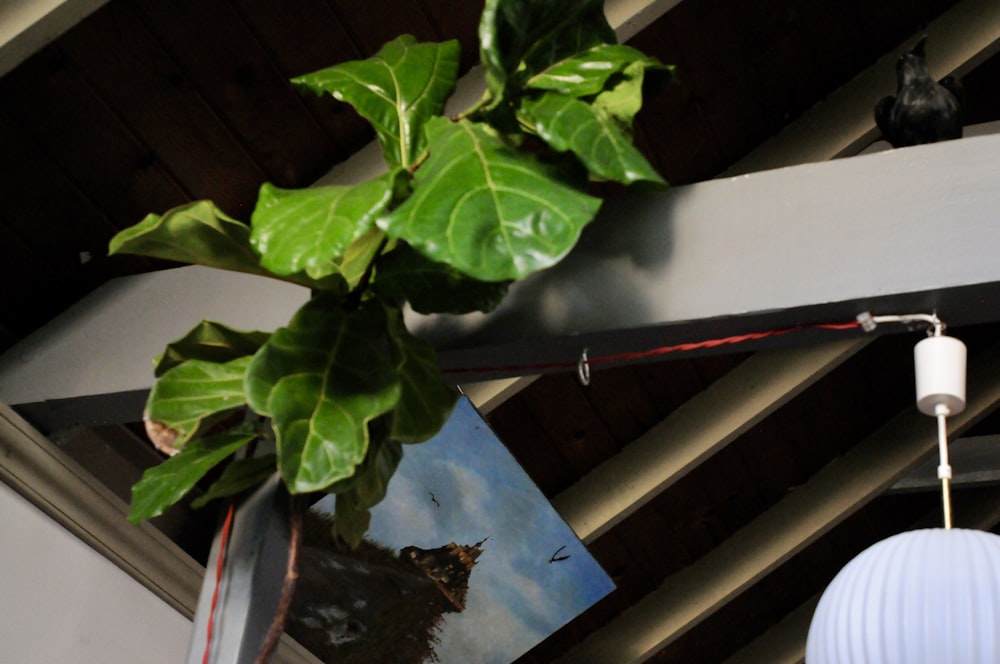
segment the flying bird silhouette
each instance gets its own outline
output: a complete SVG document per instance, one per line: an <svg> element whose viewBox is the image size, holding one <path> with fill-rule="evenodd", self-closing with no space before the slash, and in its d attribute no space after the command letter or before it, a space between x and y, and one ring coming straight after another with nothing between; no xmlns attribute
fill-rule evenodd
<svg viewBox="0 0 1000 664"><path fill-rule="evenodd" d="M549 564L562 561L572 557L568 554L562 555L559 554L566 548L566 544L558 548L552 555L548 561Z"/></svg>
<svg viewBox="0 0 1000 664"><path fill-rule="evenodd" d="M927 68L925 54L925 36L909 51L900 56L896 65L897 91L895 96L887 96L878 101L874 110L875 120L884 138L895 147L899 147L936 142L962 137L962 127L960 101L961 89L957 81L951 75L940 82L934 81Z"/></svg>

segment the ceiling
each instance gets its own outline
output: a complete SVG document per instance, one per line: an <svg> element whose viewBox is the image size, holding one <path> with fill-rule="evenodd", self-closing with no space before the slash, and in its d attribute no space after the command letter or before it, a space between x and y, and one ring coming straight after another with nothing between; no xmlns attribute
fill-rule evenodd
<svg viewBox="0 0 1000 664"><path fill-rule="evenodd" d="M932 491L884 492L926 453L934 424L914 411L912 349L922 332L751 353L731 350L596 371L587 387L572 373L545 375L488 410L489 423L571 526L586 508L604 513L598 526L577 530L619 588L519 660L525 664L557 661L798 662L815 596L853 555L886 535L938 519L938 496ZM382 43L406 31L422 40L461 39L464 71L474 62L479 4L457 0L130 0L112 0L0 79L0 275L5 286L0 342L8 348L110 278L170 267L140 258L106 257L107 241L116 231L187 200L210 197L235 217L248 219L260 183L305 187L371 141L373 135L351 109L332 100L300 96L285 83L292 76L374 53ZM637 119L636 142L672 185L681 185L754 168L795 163L795 157L761 156L780 143L808 144L802 129L858 76L892 61L891 54L926 31L931 67L963 43L933 26L977 3L952 0L771 0L689 0L649 5L656 18L629 42L679 69L678 84L648 103ZM125 494L138 471L157 459L129 426L47 432L112 488ZM970 408L953 426L964 437L1000 435L1000 417L989 416L998 401L996 324L951 330L970 346ZM1000 26L989 47L961 57L967 125L1000 120L1000 56L995 55ZM956 492L957 519L982 528L995 528L1000 495L989 483ZM206 521L181 515L171 527L195 555L205 555ZM876 139L869 99L853 111L865 128L849 128L851 150L812 158L846 156ZM621 467L653 470L648 491L626 499ZM835 132L846 119L827 120L815 132Z"/></svg>

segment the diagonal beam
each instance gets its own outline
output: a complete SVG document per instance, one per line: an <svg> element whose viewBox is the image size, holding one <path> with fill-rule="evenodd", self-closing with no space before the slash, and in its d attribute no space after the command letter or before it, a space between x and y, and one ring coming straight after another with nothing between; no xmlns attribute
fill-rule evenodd
<svg viewBox="0 0 1000 664"><path fill-rule="evenodd" d="M0 76L4 75L94 11L105 4L108 0L7 0L0 4Z"/></svg>
<svg viewBox="0 0 1000 664"><path fill-rule="evenodd" d="M803 391L866 345L868 341L854 339L813 346L757 353L709 386L623 450L554 498L554 507L585 543L590 543L682 477L698 465Z"/></svg>
<svg viewBox="0 0 1000 664"><path fill-rule="evenodd" d="M569 652L559 661L618 664L643 661L666 646L730 600L834 527L883 491L937 447L937 432L933 420L910 407L812 477L809 481L692 565L671 576L659 587ZM1000 404L1000 344L994 345L977 357L970 368L968 386L969 399L966 411L949 419L949 430L953 436L967 429Z"/></svg>
<svg viewBox="0 0 1000 664"><path fill-rule="evenodd" d="M776 625L726 660L724 664L800 664L804 661L808 631L812 617L821 595L817 594L795 609ZM985 492L963 492L954 496L953 503L955 517L954 528L989 530L1000 522L1000 488L992 487ZM935 527L940 524L941 515L940 510L936 510L922 518L913 528Z"/></svg>
<svg viewBox="0 0 1000 664"><path fill-rule="evenodd" d="M901 53L907 50L923 35L928 36L929 66L933 75L939 78L949 74L963 76L1000 49L1000 4L992 0L964 0L948 10L893 51L884 55L872 66L826 97L823 101L783 128L779 134L757 147L721 175L728 176L836 158L856 154L879 136L874 122L873 107L876 100L895 91L895 61Z"/></svg>

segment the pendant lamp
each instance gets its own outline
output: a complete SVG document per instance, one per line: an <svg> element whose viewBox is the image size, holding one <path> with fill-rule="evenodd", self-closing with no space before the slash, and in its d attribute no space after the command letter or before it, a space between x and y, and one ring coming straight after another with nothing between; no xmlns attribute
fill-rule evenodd
<svg viewBox="0 0 1000 664"><path fill-rule="evenodd" d="M810 625L806 648L806 664L1000 664L1000 536L981 531L951 528L950 486L951 468L948 462L946 416L961 412L965 406L965 346L959 340L941 335L944 326L936 316L917 315L910 317L883 317L890 320L917 318L931 322L933 335L919 342L915 349L917 405L920 412L937 417L943 507L945 528L908 531L879 542L862 552L841 570L822 595Z"/></svg>

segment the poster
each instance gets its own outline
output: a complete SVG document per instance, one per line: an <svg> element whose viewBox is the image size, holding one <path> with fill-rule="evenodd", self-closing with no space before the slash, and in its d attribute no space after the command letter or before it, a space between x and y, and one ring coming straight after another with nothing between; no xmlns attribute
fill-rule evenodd
<svg viewBox="0 0 1000 664"><path fill-rule="evenodd" d="M508 664L609 593L613 583L464 396L444 429L433 439L420 445L404 446L404 457L382 503L373 509L367 545L358 551L304 551L302 593L294 607L289 632L325 661L480 663ZM332 514L335 500L331 495L314 506L318 512Z"/></svg>

